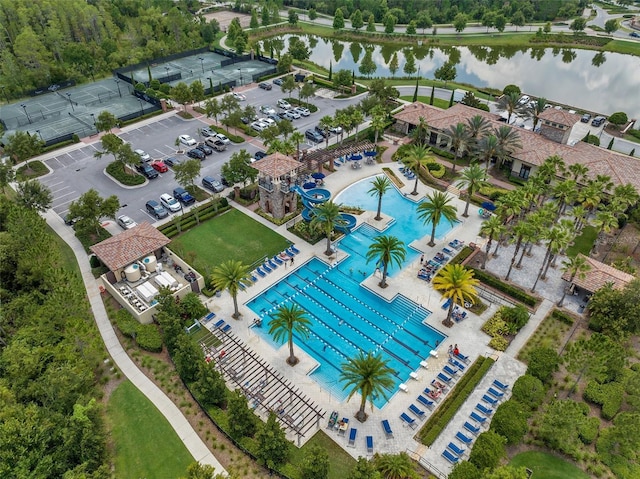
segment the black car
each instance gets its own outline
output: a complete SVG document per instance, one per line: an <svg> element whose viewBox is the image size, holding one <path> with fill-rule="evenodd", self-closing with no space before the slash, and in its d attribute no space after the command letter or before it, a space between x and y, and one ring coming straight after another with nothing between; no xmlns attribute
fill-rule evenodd
<svg viewBox="0 0 640 479"><path fill-rule="evenodd" d="M181 187L176 187L173 191L173 196L185 205L193 204L196 200L188 191Z"/></svg>
<svg viewBox="0 0 640 479"><path fill-rule="evenodd" d="M323 141L323 137L319 133L314 130L310 129L309 129L305 131L305 137L310 140L316 143L319 143Z"/></svg>
<svg viewBox="0 0 640 479"><path fill-rule="evenodd" d="M259 83L259 88L267 90L272 90L272 85L268 83L264 82Z"/></svg>
<svg viewBox="0 0 640 479"><path fill-rule="evenodd" d="M159 175L157 171L152 167L146 163L142 163L142 164L135 165L138 172L139 172L147 178L149 179L153 179L158 177Z"/></svg>
<svg viewBox="0 0 640 479"><path fill-rule="evenodd" d="M145 205L147 212L151 215L159 219L167 217L169 213L164 207L154 200L149 200Z"/></svg>
<svg viewBox="0 0 640 479"><path fill-rule="evenodd" d="M280 86L283 84L284 80L281 78L277 78L273 80L273 84Z"/></svg>
<svg viewBox="0 0 640 479"><path fill-rule="evenodd" d="M205 158L205 153L202 151L196 148L192 149L187 152L187 156L191 158L202 160L206 159Z"/></svg>
<svg viewBox="0 0 640 479"><path fill-rule="evenodd" d="M212 148L205 144L200 144L195 147L195 148L203 152L207 156L212 154L213 152Z"/></svg>
<svg viewBox="0 0 640 479"><path fill-rule="evenodd" d="M169 157L165 159L164 158L164 162L167 166L172 167L180 164L184 161L182 159L175 157Z"/></svg>
<svg viewBox="0 0 640 479"><path fill-rule="evenodd" d="M596 116L592 121L591 123L593 126L600 127L605 122L606 118L602 116Z"/></svg>
<svg viewBox="0 0 640 479"><path fill-rule="evenodd" d="M260 160L268 155L267 154L267 153L263 151L257 151L254 155L254 157L256 160Z"/></svg>
<svg viewBox="0 0 640 479"><path fill-rule="evenodd" d="M323 138L330 136L330 132L328 130L324 130L320 125L316 125L315 127L315 131L320 134Z"/></svg>

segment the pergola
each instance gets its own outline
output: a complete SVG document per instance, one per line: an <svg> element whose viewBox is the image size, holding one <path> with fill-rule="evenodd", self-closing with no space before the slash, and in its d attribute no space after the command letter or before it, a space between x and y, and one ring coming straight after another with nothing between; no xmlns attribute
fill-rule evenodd
<svg viewBox="0 0 640 479"><path fill-rule="evenodd" d="M349 144L333 149L318 149L305 154L301 159L308 171L321 171L322 165L327 161L331 162L336 158L342 157L353 154L365 151L376 151L376 145L369 141L362 141L354 144Z"/></svg>

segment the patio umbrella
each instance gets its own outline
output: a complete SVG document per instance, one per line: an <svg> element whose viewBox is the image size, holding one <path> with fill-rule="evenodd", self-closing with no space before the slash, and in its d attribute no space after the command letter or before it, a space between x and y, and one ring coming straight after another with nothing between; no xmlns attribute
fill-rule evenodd
<svg viewBox="0 0 640 479"><path fill-rule="evenodd" d="M314 182L307 182L303 184L303 188L306 190L311 189L316 187L316 183Z"/></svg>
<svg viewBox="0 0 640 479"><path fill-rule="evenodd" d="M491 202L487 201L484 201L481 206L485 209L490 211L494 211L497 208L495 204Z"/></svg>
<svg viewBox="0 0 640 479"><path fill-rule="evenodd" d="M315 172L310 175L315 179L321 179L325 178L325 174L324 174L320 172Z"/></svg>
<svg viewBox="0 0 640 479"><path fill-rule="evenodd" d="M372 157L377 155L377 152L375 151L365 151L364 154L365 156Z"/></svg>
<svg viewBox="0 0 640 479"><path fill-rule="evenodd" d="M351 156L351 160L356 161L362 160L362 155L359 154L355 154Z"/></svg>

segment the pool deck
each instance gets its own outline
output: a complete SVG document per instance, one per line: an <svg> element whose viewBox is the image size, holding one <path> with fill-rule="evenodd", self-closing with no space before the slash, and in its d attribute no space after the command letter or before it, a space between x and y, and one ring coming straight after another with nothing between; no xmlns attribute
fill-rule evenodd
<svg viewBox="0 0 640 479"><path fill-rule="evenodd" d="M395 453L406 451L446 475L452 467L440 454L458 431L488 387L495 378L510 385L526 370L526 366L508 353L499 353L488 347L489 337L480 331L480 327L495 311L498 306L492 305L479 317L470 313L466 320L447 329L442 324L447 312L440 307L444 301L431 285L417 278L420 263L417 259L388 281L388 287L383 290L378 285L380 278L372 275L364 279L362 285L389 300L401 293L432 311L426 322L448 336L439 347L438 356L425 358L428 367L417 370L417 379L408 379L406 392L397 391L381 410L367 406L368 420L361 424L353 417L359 406L359 395L354 396L349 402L341 401L307 375L318 363L299 348L294 347L300 363L294 367L286 365L287 349L286 345L276 350L250 329L255 314L245 306L248 301L284 277L292 268L280 266L247 290L239 293L238 300L242 317L237 321L230 319L233 309L232 300L227 292L220 298L208 299L205 304L220 317L228 318L234 333L256 352L265 358L327 412L320 429L324 428L332 411L338 411L340 417L350 417L350 426L358 429L355 447L348 447L349 432L343 435L332 429L323 429L354 458L367 455L365 436L373 436L375 453ZM427 418L430 412L416 402L416 398L446 364L448 346L457 344L461 352L474 360L480 355L491 356L498 360L432 447L428 448L414 439L421 425L416 418L417 427L411 430L399 417L404 412L413 417L407 410L412 403L425 410ZM461 222L443 238L436 238L436 245L432 248L426 245L430 236L412 242L411 246L424 252L425 259L429 259L454 239L480 244L484 242L478 235L482 219L476 214L470 214L469 218L463 218L464 202L455 197L455 201ZM327 176L323 187L331 191L333 196L357 181L381 173L384 166L390 168L403 180L398 164L386 162L354 169L343 166ZM276 228L269 222L242 206L234 206L273 229L294 243L301 252L295 258L294 268L314 257L330 262L335 261L336 257L327 258L324 254L326 240L310 245L289 233L284 225ZM357 215L359 225L364 221L380 230L391 220L387 215L380 221L374 220L375 211ZM418 183L418 196L410 196L419 199L432 192L431 188ZM380 421L388 419L394 435L387 439ZM414 181L409 181L399 191L408 195L413 191ZM309 435L301 439L303 443L310 439ZM339 249L336 260L340 260ZM289 434L291 440L298 439Z"/></svg>

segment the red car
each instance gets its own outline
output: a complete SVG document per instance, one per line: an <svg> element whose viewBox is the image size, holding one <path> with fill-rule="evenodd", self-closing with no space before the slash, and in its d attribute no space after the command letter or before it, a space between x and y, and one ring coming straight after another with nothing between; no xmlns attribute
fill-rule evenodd
<svg viewBox="0 0 640 479"><path fill-rule="evenodd" d="M167 172L168 168L162 160L156 160L150 163L152 167L156 170L161 173Z"/></svg>

